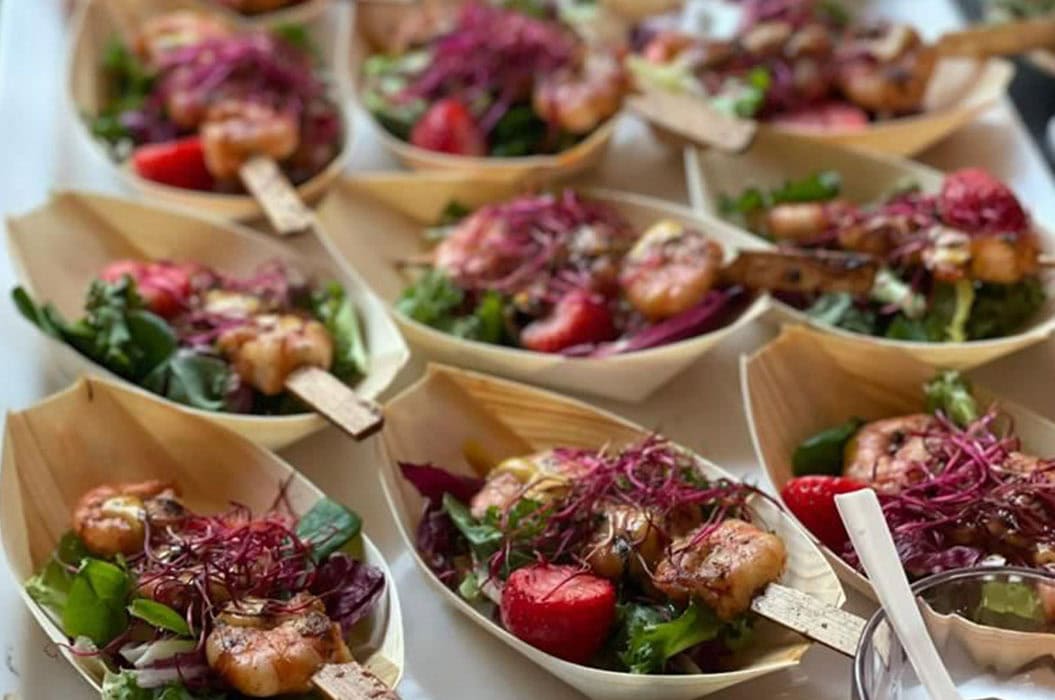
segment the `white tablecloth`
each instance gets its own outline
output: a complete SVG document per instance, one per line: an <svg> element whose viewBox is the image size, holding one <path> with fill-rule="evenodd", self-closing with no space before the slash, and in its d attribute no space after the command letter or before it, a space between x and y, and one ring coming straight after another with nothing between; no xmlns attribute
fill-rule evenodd
<svg viewBox="0 0 1055 700"><path fill-rule="evenodd" d="M494 698L573 700L582 696L516 655L434 597L404 549L378 489L372 446L357 445L331 430L285 451L283 455L331 494L357 508L365 517L368 531L389 558L403 602L407 645L407 672L400 691L407 700L431 699L490 700ZM121 187L75 129L63 92L65 51L62 0L4 0L0 20L0 213L19 213L42 203L54 187L78 187L120 193ZM609 404L605 406L660 430L748 479L761 480L742 413L737 358L771 336L772 328L759 325L744 330L643 405ZM1039 219L1055 223L1052 179L1013 110L1004 104L927 153L921 159L943 169L980 164L1009 182ZM0 562L0 655L0 693L19 692L25 700L88 699L93 694L50 646L19 601L16 582ZM22 409L59 387L41 360L43 341L15 312L6 295L14 280L7 256L0 256L0 288L6 297L0 304L0 408ZM620 126L614 151L604 168L605 183L686 202L681 157L651 142L641 125L628 119ZM849 696L849 661L818 647L793 671L775 674L721 694L729 700L756 698L810 700L842 700ZM1055 417L1055 393L1049 390L1055 346L1048 342L977 371L976 378L999 392ZM957 14L948 0L894 0L881 3L884 13L909 18L932 36L958 23ZM352 170L393 168L362 119L357 119ZM851 595L850 609L867 613L871 607Z"/></svg>

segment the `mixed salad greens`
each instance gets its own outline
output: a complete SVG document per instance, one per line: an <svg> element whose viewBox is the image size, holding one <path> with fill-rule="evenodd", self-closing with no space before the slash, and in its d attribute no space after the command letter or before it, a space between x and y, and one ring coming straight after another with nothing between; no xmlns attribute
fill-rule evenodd
<svg viewBox="0 0 1055 700"><path fill-rule="evenodd" d="M919 112L936 60L936 54L911 26L886 23L862 23L841 4L830 0L741 0L743 19L734 38L728 40L695 35L683 30L679 16L661 17L643 23L633 32L633 53L626 62L638 85L692 95L704 99L716 108L742 118L756 118L799 129L848 130L863 128L872 120Z"/></svg>
<svg viewBox="0 0 1055 700"><path fill-rule="evenodd" d="M702 233L670 220L660 221L639 235L615 208L569 189L559 193L521 196L483 207L470 214L457 203L449 207L438 225L424 232L427 240L436 244L426 260L413 261L420 272L396 303L397 310L413 320L470 340L579 357L598 357L647 349L703 334L732 322L752 297L743 287L720 278L723 257L722 246Z"/></svg>
<svg viewBox="0 0 1055 700"><path fill-rule="evenodd" d="M982 170L966 169L947 175L939 194L926 194L910 182L902 185L876 203L856 204L841 198L841 181L837 172L822 171L771 190L753 187L735 196L722 196L719 209L726 218L787 248L847 251L878 262L881 267L868 297L856 297L843 291L814 295L776 295L819 322L853 332L900 340L926 342L964 342L1012 335L1033 319L1048 297L1041 276L1038 236L1014 193Z"/></svg>
<svg viewBox="0 0 1055 700"><path fill-rule="evenodd" d="M488 616L496 615L509 632L550 654L577 663L633 673L697 673L719 670L732 663L731 656L751 643L753 621L748 609L752 598L783 573L787 554L781 540L755 523L748 501L754 490L740 483L704 477L693 455L655 435L617 450L558 448L502 461L483 479L458 475L431 464L400 463L403 475L428 502L417 531L417 548L436 577Z"/></svg>
<svg viewBox="0 0 1055 700"><path fill-rule="evenodd" d="M376 54L365 61L362 102L388 132L423 149L465 156L515 157L559 152L573 146L619 110L626 85L621 66L614 56L588 49L551 3L511 1L493 4L472 0L461 9L452 27L398 55Z"/></svg>
<svg viewBox="0 0 1055 700"><path fill-rule="evenodd" d="M155 16L143 22L131 44L115 38L108 45L100 62L109 92L97 114L85 115L93 135L108 145L115 160L129 160L136 173L147 179L176 187L223 193L243 193L238 169L253 156L273 158L292 181L299 184L321 172L339 154L344 138L342 116L316 63L316 51L304 26L290 25L271 30L236 30L216 16L184 10Z"/></svg>
<svg viewBox="0 0 1055 700"><path fill-rule="evenodd" d="M955 371L941 372L924 386L920 413L869 421L856 417L806 438L791 456L795 476L780 492L787 507L814 535L854 567L859 564L833 502L836 494L863 488L875 488L906 571L914 579L956 568L1006 564L1055 572L1055 461L1025 452L1011 420L994 405L985 408L978 402L969 383Z"/></svg>
<svg viewBox="0 0 1055 700"><path fill-rule="evenodd" d="M310 697L310 678L322 663L352 660L345 641L377 605L385 586L383 571L361 561L360 516L334 501L324 499L299 518L281 500L272 511L256 517L241 505L219 515L198 515L185 508L174 484L150 481L93 488L80 499L73 514L73 531L63 534L49 562L26 585L26 591L55 621L70 639L75 656L99 658L107 667L102 689L103 700L232 700L245 697ZM281 659L281 644L301 646L299 656Z"/></svg>
<svg viewBox="0 0 1055 700"><path fill-rule="evenodd" d="M81 354L123 378L178 403L204 410L259 414L303 413L305 407L283 388L286 377L299 367L314 366L328 370L345 383L353 383L367 372L368 359L355 308L339 284L310 285L279 262L270 263L247 279L225 275L200 264L122 260L109 264L87 290L84 317L71 323L51 304L38 304L20 286L13 291L14 302L22 315L46 333L70 345Z"/></svg>

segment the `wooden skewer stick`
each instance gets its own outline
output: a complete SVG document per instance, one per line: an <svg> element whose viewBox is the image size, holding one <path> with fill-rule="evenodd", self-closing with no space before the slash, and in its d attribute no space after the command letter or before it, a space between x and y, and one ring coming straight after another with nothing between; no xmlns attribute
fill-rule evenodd
<svg viewBox="0 0 1055 700"><path fill-rule="evenodd" d="M240 178L248 191L260 205L273 228L281 235L289 235L306 231L314 226L315 220L313 212L303 201L292 184L273 159L262 156L255 156L246 162L239 170Z"/></svg>
<svg viewBox="0 0 1055 700"><path fill-rule="evenodd" d="M290 374L285 383L285 388L310 406L356 440L361 440L380 430L383 425L383 416L381 408L375 403L361 397L329 372L317 367L303 367Z"/></svg>
<svg viewBox="0 0 1055 700"><path fill-rule="evenodd" d="M743 152L751 145L759 127L756 121L738 118L717 110L701 98L658 89L646 89L639 94L630 96L626 101L626 106L651 123L677 136L695 144L733 153Z"/></svg>
<svg viewBox="0 0 1055 700"><path fill-rule="evenodd" d="M854 656L866 624L865 619L824 603L806 594L791 588L777 584L770 584L763 593L753 599L751 609L757 614L849 657Z"/></svg>
<svg viewBox="0 0 1055 700"><path fill-rule="evenodd" d="M878 261L871 256L839 251L815 250L743 250L722 272L724 280L752 289L793 293L844 292L857 296L866 295L872 290L879 267Z"/></svg>
<svg viewBox="0 0 1055 700"><path fill-rule="evenodd" d="M977 57L1015 55L1033 50L1055 48L1055 18L1039 18L998 24L977 25L966 29L945 34L936 43L937 52L946 55L960 55Z"/></svg>
<svg viewBox="0 0 1055 700"><path fill-rule="evenodd" d="M398 700L399 696L390 686L395 677L384 679L372 671L355 662L340 664L327 664L312 677L312 684L330 700ZM388 662L394 670L394 665Z"/></svg>

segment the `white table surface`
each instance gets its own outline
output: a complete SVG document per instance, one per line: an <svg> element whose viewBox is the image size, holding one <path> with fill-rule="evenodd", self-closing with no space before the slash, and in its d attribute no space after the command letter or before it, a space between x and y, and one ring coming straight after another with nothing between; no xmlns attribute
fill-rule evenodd
<svg viewBox="0 0 1055 700"><path fill-rule="evenodd" d="M375 473L373 446L356 445L331 429L284 451L284 456L328 492L358 509L366 518L367 530L388 557L403 601L407 648L407 672L400 689L406 700L458 698L465 700L504 698L571 700L583 697L511 651L434 597L405 551L381 496ZM97 153L82 140L66 110L62 85L65 44L62 0L2 0L0 22L0 211L6 216L41 204L52 187L78 187L120 194L122 190ZM603 402L605 406L660 430L746 478L761 481L743 417L737 370L738 357L771 337L772 328L758 324L739 333L645 403L632 405ZM1038 218L1055 223L1055 201L1052 179L1013 110L1004 104L922 156L923 161L944 169L980 164L1011 184ZM0 561L0 694L18 691L25 700L88 699L94 694L47 642L19 601L15 582ZM15 279L6 256L0 255L0 408L19 410L60 387L42 362L42 340L17 314L6 296ZM654 144L639 123L628 120L621 124L612 156L604 167L605 183L685 202L681 157ZM835 700L849 697L849 661L816 647L796 669L766 677L721 694L729 700L753 698L812 700ZM1055 347L1050 341L981 369L974 376L997 392L1055 417L1055 393L1049 390ZM881 2L884 14L909 18L931 36L960 22L948 0L893 0ZM393 168L362 119L357 119L352 170ZM698 398L690 411L678 408L672 396ZM851 594L850 609L867 614L871 606ZM414 367L401 378L404 383L420 367Z"/></svg>

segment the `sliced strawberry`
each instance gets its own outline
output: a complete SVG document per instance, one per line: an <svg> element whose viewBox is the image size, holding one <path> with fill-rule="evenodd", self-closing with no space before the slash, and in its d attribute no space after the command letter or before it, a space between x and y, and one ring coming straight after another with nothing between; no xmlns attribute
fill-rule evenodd
<svg viewBox="0 0 1055 700"><path fill-rule="evenodd" d="M1025 230L1028 225L1028 216L1015 195L1007 186L981 168L969 168L957 171L946 176L938 201L938 209L943 222L950 226L970 232L1001 233L1015 233Z"/></svg>
<svg viewBox="0 0 1055 700"><path fill-rule="evenodd" d="M487 144L485 135L463 103L453 97L435 102L415 125L411 133L410 142L416 146L429 150L465 156L483 156L487 154Z"/></svg>
<svg viewBox="0 0 1055 700"><path fill-rule="evenodd" d="M202 142L198 135L173 141L140 146L132 153L132 163L136 172L146 179L176 187L197 190L211 190L215 181L206 167Z"/></svg>
<svg viewBox="0 0 1055 700"><path fill-rule="evenodd" d="M775 125L795 129L811 131L852 131L864 128L868 123L868 116L866 112L855 106L844 102L830 101L801 108L793 111L775 115L770 121Z"/></svg>
<svg viewBox="0 0 1055 700"><path fill-rule="evenodd" d="M823 543L838 553L848 541L848 535L836 508L835 499L836 495L866 488L864 484L849 478L813 475L793 479L787 483L781 491L781 496L787 507L804 526Z"/></svg>
<svg viewBox="0 0 1055 700"><path fill-rule="evenodd" d="M560 299L551 311L549 315L526 326L521 333L520 340L522 347L539 352L555 353L574 346L607 341L613 339L616 332L611 314L603 298L584 290L573 290Z"/></svg>
<svg viewBox="0 0 1055 700"><path fill-rule="evenodd" d="M131 260L119 260L108 265L99 276L102 280L113 283L128 275L136 283L137 291L147 307L153 312L165 318L171 318L186 308L192 289L191 279L197 266L167 262L146 262Z"/></svg>
<svg viewBox="0 0 1055 700"><path fill-rule="evenodd" d="M615 618L616 593L612 582L569 566L533 565L513 571L503 590L500 609L502 622L511 633L531 645L555 656L576 663L586 663L596 654L605 641Z"/></svg>

